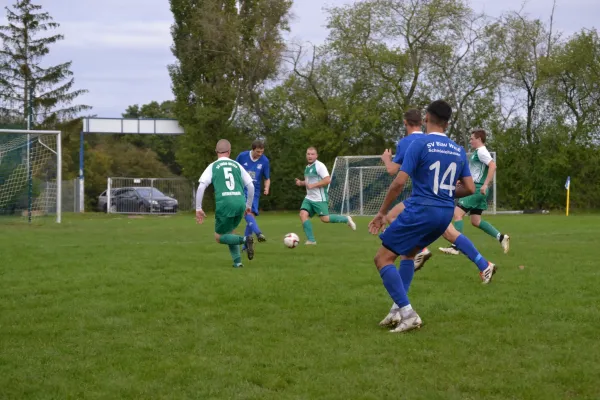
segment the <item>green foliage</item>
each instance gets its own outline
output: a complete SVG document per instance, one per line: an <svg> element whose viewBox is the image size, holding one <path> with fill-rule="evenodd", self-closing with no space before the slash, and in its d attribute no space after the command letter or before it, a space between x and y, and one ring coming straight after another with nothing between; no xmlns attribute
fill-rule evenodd
<svg viewBox="0 0 600 400"><path fill-rule="evenodd" d="M39 34L60 27L47 12L40 12L42 7L33 3L29 0L17 0L11 7L5 7L8 24L0 26L0 38L2 42L0 53L0 113L6 115L27 120L31 113L33 124L51 125L72 118L83 111L90 109L89 106L71 104L80 96L88 91L82 90L73 90L74 80L70 61L49 67L43 62L50 51L49 46L65 38L60 34L40 37Z"/></svg>

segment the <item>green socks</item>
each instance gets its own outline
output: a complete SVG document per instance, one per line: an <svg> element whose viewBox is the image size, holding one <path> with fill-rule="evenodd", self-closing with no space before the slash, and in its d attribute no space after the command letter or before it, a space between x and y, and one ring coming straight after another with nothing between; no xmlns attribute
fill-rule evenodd
<svg viewBox="0 0 600 400"><path fill-rule="evenodd" d="M304 232L307 237L308 240L314 242L316 241L313 233L312 224L310 220L306 220L303 224L303 228Z"/></svg>
<svg viewBox="0 0 600 400"><path fill-rule="evenodd" d="M464 225L462 218L461 220L455 221L453 224L456 230L460 232L461 234L463 233L463 229Z"/></svg>
<svg viewBox="0 0 600 400"><path fill-rule="evenodd" d="M482 220L480 223L479 228L489 235L497 239L499 239L500 235L500 232L493 226L489 223L485 221Z"/></svg>
<svg viewBox="0 0 600 400"><path fill-rule="evenodd" d="M348 223L348 219L346 216L338 215L330 215L329 217L330 223Z"/></svg>
<svg viewBox="0 0 600 400"><path fill-rule="evenodd" d="M241 264L241 261L240 248L239 244L231 245L231 243L228 247L232 258L235 266Z"/></svg>
<svg viewBox="0 0 600 400"><path fill-rule="evenodd" d="M225 234L220 236L220 238L219 242L222 244L235 245L239 245L244 243L244 237L242 236L237 235L233 234Z"/></svg>

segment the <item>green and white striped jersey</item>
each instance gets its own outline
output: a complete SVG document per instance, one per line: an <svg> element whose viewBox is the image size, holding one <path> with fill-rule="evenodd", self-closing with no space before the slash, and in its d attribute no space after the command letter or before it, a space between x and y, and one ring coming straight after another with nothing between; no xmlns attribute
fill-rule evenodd
<svg viewBox="0 0 600 400"><path fill-rule="evenodd" d="M483 146L478 148L473 151L469 158L469 167L475 184L479 184L482 185L485 181L487 177L489 168L488 166L491 161L494 161L490 153L485 146Z"/></svg>
<svg viewBox="0 0 600 400"><path fill-rule="evenodd" d="M316 160L315 162L311 164L306 166L304 175L306 184L313 184L318 182L329 176L329 173L326 166L320 161ZM319 187L321 188L307 189L307 194L305 198L311 201L318 202L324 202L328 201L328 191L327 187Z"/></svg>

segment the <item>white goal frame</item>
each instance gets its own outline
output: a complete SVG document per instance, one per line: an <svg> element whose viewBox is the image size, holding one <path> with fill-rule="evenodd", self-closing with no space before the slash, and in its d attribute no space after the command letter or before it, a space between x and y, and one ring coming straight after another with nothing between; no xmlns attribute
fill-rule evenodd
<svg viewBox="0 0 600 400"><path fill-rule="evenodd" d="M333 206L332 201L331 192L329 192L329 211L343 215L362 216L373 216L376 215L365 210L363 196L364 191L363 170L381 169L386 175L388 171L378 155L365 155L363 156L344 156L336 157L331 173L332 180L337 172L340 176L336 179L343 179L342 202L337 208ZM354 210L350 210L350 183L349 178L351 170L358 170L358 184L360 189L358 193L358 197L359 205ZM493 183L492 199L490 206L484 213L489 214L497 214L497 176L494 172ZM355 160L369 160L371 164L376 163L379 165L355 166L349 166L347 161L343 164L337 161L341 159L350 161ZM490 152L494 161L496 161L496 152ZM331 181L328 187L328 191L331 185Z"/></svg>
<svg viewBox="0 0 600 400"><path fill-rule="evenodd" d="M27 135L27 169L29 175L30 144L31 136L50 135L54 135L56 142L56 151L40 142L43 146L56 155L56 223L61 223L62 219L62 135L61 131L51 130L37 130L15 129L0 129L0 134L6 133L7 134L12 134ZM31 222L31 216L29 216L30 220Z"/></svg>

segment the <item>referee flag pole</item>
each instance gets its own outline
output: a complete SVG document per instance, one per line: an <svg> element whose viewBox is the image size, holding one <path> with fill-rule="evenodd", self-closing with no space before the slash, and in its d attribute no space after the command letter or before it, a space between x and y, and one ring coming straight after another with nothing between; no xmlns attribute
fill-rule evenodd
<svg viewBox="0 0 600 400"><path fill-rule="evenodd" d="M566 216L570 215L569 214L570 196L570 175L567 179L565 186L566 190L567 190L566 203Z"/></svg>

